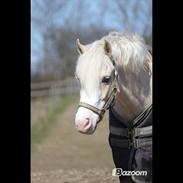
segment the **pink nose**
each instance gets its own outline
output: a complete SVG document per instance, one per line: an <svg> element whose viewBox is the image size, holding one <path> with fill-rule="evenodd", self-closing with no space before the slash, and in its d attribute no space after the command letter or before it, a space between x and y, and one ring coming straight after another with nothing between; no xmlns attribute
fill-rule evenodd
<svg viewBox="0 0 183 183"><path fill-rule="evenodd" d="M87 119L77 120L76 122L76 126L79 132L85 133L88 132L91 127L91 123L89 119L90 118L85 118Z"/></svg>

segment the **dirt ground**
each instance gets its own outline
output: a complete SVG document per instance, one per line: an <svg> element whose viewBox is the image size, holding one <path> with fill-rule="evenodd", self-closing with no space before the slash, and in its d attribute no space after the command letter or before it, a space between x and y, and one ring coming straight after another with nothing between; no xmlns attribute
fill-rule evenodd
<svg viewBox="0 0 183 183"><path fill-rule="evenodd" d="M56 122L54 127L51 128L49 134L44 140L41 144L37 144L32 147L31 160L31 183L119 183L118 178L112 177L111 173L114 166L112 158L111 150L108 143L108 114L106 114L104 119L99 125L94 135L84 135L77 132L74 125L74 117L77 107L77 103L74 103L67 108L64 113L60 114Z"/></svg>

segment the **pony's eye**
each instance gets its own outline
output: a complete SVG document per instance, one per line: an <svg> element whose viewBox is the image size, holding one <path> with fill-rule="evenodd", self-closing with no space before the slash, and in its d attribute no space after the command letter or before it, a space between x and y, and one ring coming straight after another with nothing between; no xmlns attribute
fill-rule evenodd
<svg viewBox="0 0 183 183"><path fill-rule="evenodd" d="M102 83L109 84L111 79L111 77L109 76L105 76L104 78L103 76Z"/></svg>

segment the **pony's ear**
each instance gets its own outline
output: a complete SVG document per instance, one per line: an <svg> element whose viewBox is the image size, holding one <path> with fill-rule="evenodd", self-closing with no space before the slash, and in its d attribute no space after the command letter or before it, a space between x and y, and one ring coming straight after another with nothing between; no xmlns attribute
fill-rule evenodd
<svg viewBox="0 0 183 183"><path fill-rule="evenodd" d="M88 47L80 43L79 38L78 40L77 38L76 43L77 50L80 55L84 53L88 48Z"/></svg>
<svg viewBox="0 0 183 183"><path fill-rule="evenodd" d="M106 40L105 39L104 46L104 50L107 55L110 56L112 55L112 48L110 43Z"/></svg>

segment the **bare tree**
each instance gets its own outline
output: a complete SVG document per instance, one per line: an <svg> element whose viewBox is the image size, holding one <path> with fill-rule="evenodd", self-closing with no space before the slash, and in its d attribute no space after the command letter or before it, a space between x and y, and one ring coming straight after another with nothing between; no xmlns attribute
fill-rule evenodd
<svg viewBox="0 0 183 183"><path fill-rule="evenodd" d="M76 38L80 38L81 42L85 44L89 43L97 39L99 39L110 31L117 30L138 30L140 24L141 30L141 34L144 35L148 43L152 43L151 23L152 15L152 5L151 0L118 0L112 1L108 0L102 1L95 1L95 8L91 6L94 4L89 0L76 0L72 1L60 0L31 0L31 7L32 11L31 18L32 29L40 34L41 39L37 39L37 37L32 37L34 43L31 50L34 55L39 55L43 51L43 56L40 61L36 66L38 68L37 72L32 72L36 78L49 80L52 79L62 79L73 75L77 56L75 45ZM113 17L112 21L107 18ZM114 25L118 25L116 30Z"/></svg>
<svg viewBox="0 0 183 183"><path fill-rule="evenodd" d="M43 54L43 59L41 66L43 71L41 72L45 72L47 73L52 72L51 69L50 59L50 55L53 55L54 50L52 46L51 38L52 34L56 28L57 27L57 23L56 22L61 15L64 16L62 12L63 9L68 5L69 1L61 0L51 0L53 1L47 0L32 0L31 3L31 8L32 12L31 15L31 19L32 27L38 31L42 38L42 42L43 48L42 46ZM35 52L36 49L33 46L31 49ZM35 46L35 41L38 41L35 39L33 39ZM63 22L64 21L64 17L62 17Z"/></svg>
<svg viewBox="0 0 183 183"><path fill-rule="evenodd" d="M152 0L140 0L142 1L136 0L127 0L129 1L121 0L115 0L116 3L121 17L120 22L124 24L122 25L126 27L124 28L127 30L133 31L138 29L139 24L141 24L142 31L142 35L148 35L152 33Z"/></svg>

